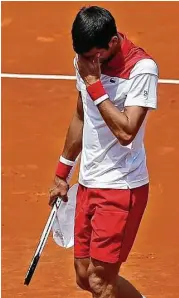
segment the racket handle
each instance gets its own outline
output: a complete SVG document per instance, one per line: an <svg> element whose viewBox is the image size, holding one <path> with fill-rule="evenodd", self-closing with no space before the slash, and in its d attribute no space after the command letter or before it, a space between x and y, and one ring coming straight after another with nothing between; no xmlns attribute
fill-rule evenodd
<svg viewBox="0 0 179 298"><path fill-rule="evenodd" d="M30 267L28 271L24 281L24 285L29 285L30 282L34 272L37 266L38 262L40 258L40 254L38 253L35 257L33 261L33 263Z"/></svg>

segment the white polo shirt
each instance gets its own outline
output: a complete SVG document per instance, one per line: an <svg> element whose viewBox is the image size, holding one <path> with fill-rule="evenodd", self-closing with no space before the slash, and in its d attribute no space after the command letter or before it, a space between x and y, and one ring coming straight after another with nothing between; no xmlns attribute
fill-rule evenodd
<svg viewBox="0 0 179 298"><path fill-rule="evenodd" d="M87 187L94 188L102 188L123 189L139 187L149 182L148 173L146 163L146 156L143 141L146 122L146 118L134 139L128 146L122 146L117 138L113 134L103 119L97 107L88 94L84 82L76 69L77 81L77 89L81 92L84 112L84 121L82 149L79 178L79 183ZM122 33L123 39L121 52L112 59L108 64L102 67L101 81L112 103L122 112L126 106L142 106L151 109L156 109L157 105L157 95L158 69L156 63L141 49L132 44Z"/></svg>

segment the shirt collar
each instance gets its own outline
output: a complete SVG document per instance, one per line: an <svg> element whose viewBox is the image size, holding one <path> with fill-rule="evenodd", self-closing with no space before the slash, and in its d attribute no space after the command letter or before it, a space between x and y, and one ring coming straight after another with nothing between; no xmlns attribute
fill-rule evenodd
<svg viewBox="0 0 179 298"><path fill-rule="evenodd" d="M132 42L130 42L124 34L120 33L119 33L122 38L121 45L121 46L117 54L109 61L105 67L110 68L116 68L117 64L118 66L120 65L122 66L124 62L124 60L128 55L132 47Z"/></svg>

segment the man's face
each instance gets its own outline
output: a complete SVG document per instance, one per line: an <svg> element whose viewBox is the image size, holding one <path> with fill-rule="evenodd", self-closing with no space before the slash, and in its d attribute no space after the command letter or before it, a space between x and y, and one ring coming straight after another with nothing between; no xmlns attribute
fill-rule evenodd
<svg viewBox="0 0 179 298"><path fill-rule="evenodd" d="M111 39L111 40L108 45L108 49L103 48L99 48L101 49L95 47L90 50L90 51L85 53L82 55L83 57L92 61L93 61L96 56L98 55L99 57L100 64L102 64L109 61L111 59L112 59L115 54L117 48L119 43L119 37L117 36L113 36Z"/></svg>
<svg viewBox="0 0 179 298"><path fill-rule="evenodd" d="M85 58L91 60L89 61L93 61L96 56L99 55L99 60L101 64L105 62L106 61L110 60L110 59L112 55L110 47L109 49L102 49L94 48L92 49L88 52L83 54L82 56Z"/></svg>

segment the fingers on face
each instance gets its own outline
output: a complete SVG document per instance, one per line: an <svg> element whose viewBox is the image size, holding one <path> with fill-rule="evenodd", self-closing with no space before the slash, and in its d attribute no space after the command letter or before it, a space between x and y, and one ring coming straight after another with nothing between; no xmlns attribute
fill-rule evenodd
<svg viewBox="0 0 179 298"><path fill-rule="evenodd" d="M97 53L94 58L94 62L97 63L99 63L100 53Z"/></svg>
<svg viewBox="0 0 179 298"><path fill-rule="evenodd" d="M75 60L75 65L77 69L81 68L81 67L86 65L90 63L96 64L94 63L99 63L100 53L97 53L95 56L88 58L83 57L82 55L78 55Z"/></svg>
<svg viewBox="0 0 179 298"><path fill-rule="evenodd" d="M87 63L86 59L79 55L77 60L76 61L78 71L80 67L81 68Z"/></svg>

